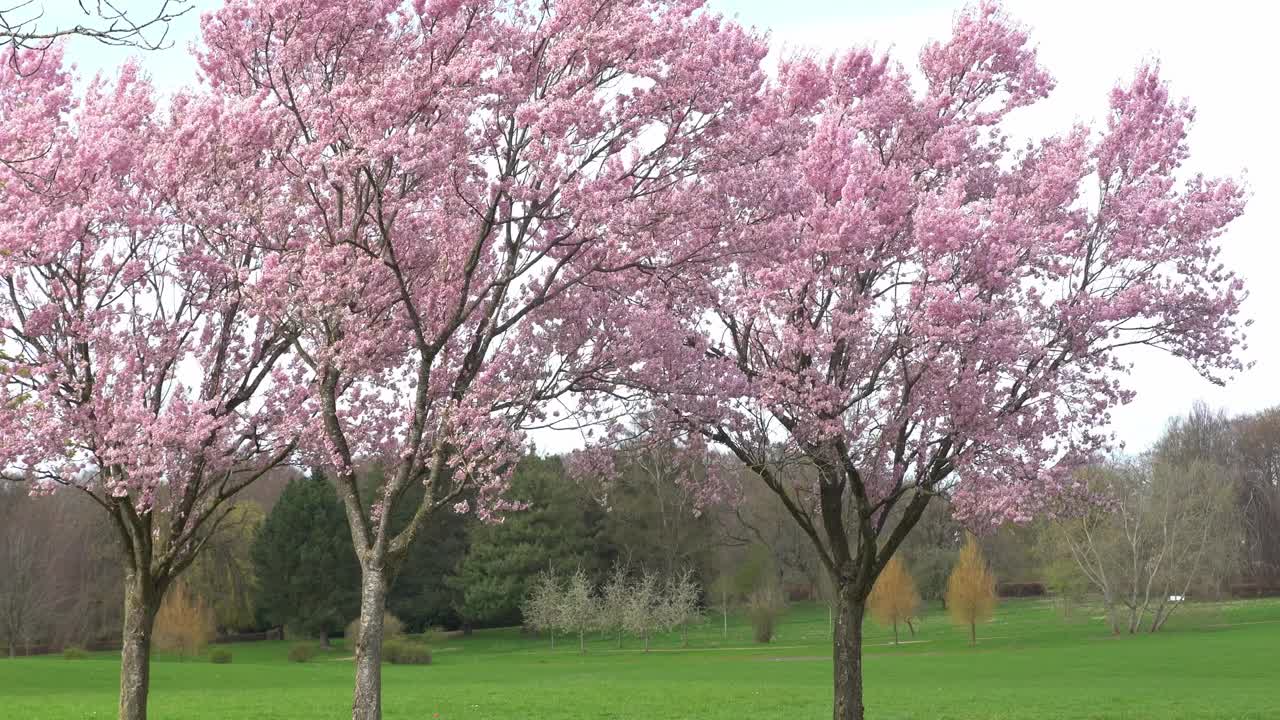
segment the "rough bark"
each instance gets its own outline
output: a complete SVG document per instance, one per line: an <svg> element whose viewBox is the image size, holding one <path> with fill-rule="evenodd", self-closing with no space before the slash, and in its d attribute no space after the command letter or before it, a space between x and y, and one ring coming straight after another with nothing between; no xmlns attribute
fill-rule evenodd
<svg viewBox="0 0 1280 720"><path fill-rule="evenodd" d="M149 688L150 652L155 619L159 603L158 593L153 593L145 578L136 573L126 575L121 657L119 712L119 720L146 720Z"/></svg>
<svg viewBox="0 0 1280 720"><path fill-rule="evenodd" d="M381 668L383 637L383 626L387 589L387 583L383 567L374 565L362 568L362 581L360 629L356 652L355 684L352 711L352 720L381 720Z"/></svg>
<svg viewBox="0 0 1280 720"><path fill-rule="evenodd" d="M836 612L833 648L834 692L833 720L863 720L865 716L863 696L862 660L863 622L866 606L863 598L850 587L839 588Z"/></svg>

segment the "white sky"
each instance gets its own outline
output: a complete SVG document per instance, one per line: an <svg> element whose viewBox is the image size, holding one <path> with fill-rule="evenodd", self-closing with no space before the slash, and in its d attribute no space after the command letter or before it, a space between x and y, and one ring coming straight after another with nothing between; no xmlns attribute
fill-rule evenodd
<svg viewBox="0 0 1280 720"><path fill-rule="evenodd" d="M1224 241L1224 261L1242 275L1251 294L1243 312L1254 321L1245 358L1255 364L1223 389L1203 380L1181 362L1150 350L1133 353L1134 373L1129 385L1139 393L1133 404L1115 411L1111 426L1131 451L1142 450L1158 437L1168 417L1183 413L1198 399L1237 414L1280 404L1280 251L1275 239L1280 223L1280 143L1274 129L1280 104L1272 88L1274 33L1280 13L1271 3L1257 0L1218 0L1212 3L1177 0L1005 0L1008 11L1030 27L1042 61L1059 82L1051 98L1015 117L1018 131L1045 135L1067 128L1076 120L1091 121L1103 116L1108 90L1144 60L1159 59L1175 94L1189 96L1199 111L1191 138L1192 168L1211 174L1246 174L1253 196L1245 216L1232 226ZM708 0L713 7L757 28L770 30L776 47L832 50L857 44L892 50L898 59L910 65L924 41L946 37L958 0ZM217 7L219 0L194 0L197 10L180 19L171 30L172 49L141 55L142 64L163 91L195 82L195 66L185 49L198 35L197 13ZM119 64L130 52L76 40L67 54L86 76ZM557 438L539 434L538 445L550 451L575 446L574 433L559 433ZM72 0L46 0L50 20L61 19ZM128 0L141 9L154 7L158 0Z"/></svg>

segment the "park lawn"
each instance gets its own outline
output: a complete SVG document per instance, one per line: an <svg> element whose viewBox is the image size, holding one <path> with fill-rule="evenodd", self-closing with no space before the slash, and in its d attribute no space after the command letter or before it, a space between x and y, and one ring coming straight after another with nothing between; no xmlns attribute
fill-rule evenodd
<svg viewBox="0 0 1280 720"><path fill-rule="evenodd" d="M966 630L952 627L938 609L927 614L914 642L893 647L889 630L867 623L866 678L868 708L871 718L1110 720L1217 718L1280 719L1280 603L1274 599L1183 607L1161 634L1110 638L1095 607L1080 607L1066 620L1050 601L1022 600L1004 603L993 622L980 626L978 647L968 647ZM731 617L728 639L723 638L718 614L692 632L687 650L675 634L656 637L647 655L631 637L620 652L614 639L590 638L587 656L578 654L576 638L561 638L553 651L545 638L525 637L515 630L493 630L434 644L434 665L384 667L384 711L387 719L461 720L542 718L560 720L710 718L829 718L831 667L826 608L798 605L785 618L772 645L755 645L743 620ZM228 666L160 656L152 667L151 717L158 720L252 719L299 720L348 718L353 667L340 647L305 664L287 663L288 642L233 644L234 662ZM118 662L109 652L78 661L53 657L0 661L0 718L63 720L114 717Z"/></svg>

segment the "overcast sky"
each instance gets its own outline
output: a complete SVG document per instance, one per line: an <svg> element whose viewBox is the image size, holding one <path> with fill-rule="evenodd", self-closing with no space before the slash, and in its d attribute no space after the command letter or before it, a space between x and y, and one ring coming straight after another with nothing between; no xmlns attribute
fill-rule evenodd
<svg viewBox="0 0 1280 720"><path fill-rule="evenodd" d="M1130 451L1142 450L1155 440L1170 416L1185 412L1196 399L1238 414L1280 404L1280 316L1280 248L1275 240L1280 223L1280 141L1275 130L1279 107L1272 81L1276 61L1273 50L1278 10L1259 0L1218 0L1212 3L1171 0L1005 0L1008 11L1030 27L1042 61L1059 82L1050 99L1013 117L1015 130L1033 135L1062 131L1077 120L1090 121L1103 117L1107 91L1145 60L1158 59L1175 94L1189 96L1199 111L1191 137L1192 167L1210 174L1244 174L1253 196L1245 216L1232 226L1224 241L1223 260L1245 278L1250 297L1244 312L1253 322L1246 359L1255 365L1223 388L1207 383L1181 362L1150 350L1131 353L1136 401L1114 413L1111 426ZM913 64L919 47L927 40L945 37L959 2L924 0L709 0L714 8L769 33L780 52L810 49L824 52L861 44L890 52L905 64ZM160 88L167 90L194 83L195 67L186 50L199 30L196 12L178 20L171 32L174 48L142 55L142 64ZM76 41L67 54L85 76L117 65L129 52ZM539 446L572 444L571 437L539 439ZM218 6L218 0L196 0L198 13ZM129 4L152 8L159 0L129 0ZM72 5L68 0L48 0L46 6Z"/></svg>

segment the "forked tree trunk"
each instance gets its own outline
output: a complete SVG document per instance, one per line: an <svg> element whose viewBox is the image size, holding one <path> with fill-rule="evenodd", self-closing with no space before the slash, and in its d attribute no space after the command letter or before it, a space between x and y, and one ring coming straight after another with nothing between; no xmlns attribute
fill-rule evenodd
<svg viewBox="0 0 1280 720"><path fill-rule="evenodd" d="M865 716L863 696L862 660L863 622L865 611L865 599L848 587L838 587L833 647L834 693L833 720L863 720Z"/></svg>
<svg viewBox="0 0 1280 720"><path fill-rule="evenodd" d="M149 669L152 637L159 600L146 578L138 573L130 571L126 573L121 658L119 706L119 720L146 720L149 688Z"/></svg>
<svg viewBox="0 0 1280 720"><path fill-rule="evenodd" d="M352 713L353 720L381 720L381 666L383 639L383 624L386 599L387 583L382 566L372 565L362 569L362 582L360 628L356 652L355 686Z"/></svg>

